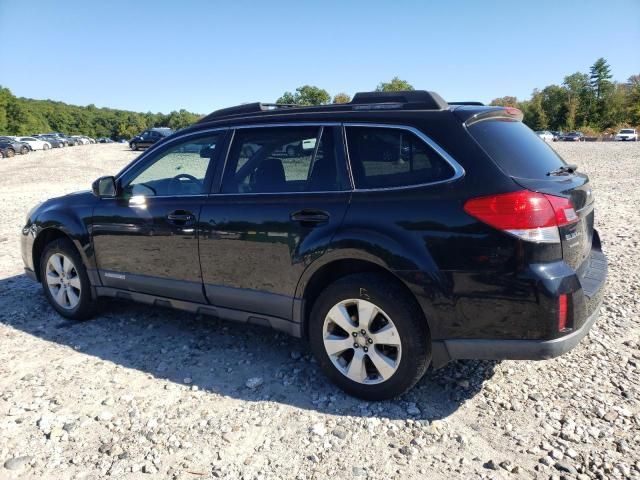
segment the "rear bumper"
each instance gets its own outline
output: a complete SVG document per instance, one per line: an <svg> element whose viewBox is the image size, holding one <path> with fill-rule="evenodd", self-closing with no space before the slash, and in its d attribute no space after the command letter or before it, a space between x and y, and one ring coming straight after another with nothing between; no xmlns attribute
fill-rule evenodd
<svg viewBox="0 0 640 480"><path fill-rule="evenodd" d="M465 339L443 340L437 347L444 356L450 360L461 359L496 360L510 359L517 360L543 360L559 356L574 348L588 333L598 316L600 305L599 303L592 313L585 321L580 328L564 336L550 340L515 340L493 339Z"/></svg>

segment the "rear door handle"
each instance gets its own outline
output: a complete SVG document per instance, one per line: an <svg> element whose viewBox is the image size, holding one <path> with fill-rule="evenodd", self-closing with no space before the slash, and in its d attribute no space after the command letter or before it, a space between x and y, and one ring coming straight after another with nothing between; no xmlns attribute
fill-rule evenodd
<svg viewBox="0 0 640 480"><path fill-rule="evenodd" d="M182 210L177 210L172 212L167 215L167 220L171 223L176 225L183 226L191 224L195 220L195 216L190 212Z"/></svg>
<svg viewBox="0 0 640 480"><path fill-rule="evenodd" d="M325 223L329 221L330 217L329 213L325 211L317 210L312 210L304 209L299 211L291 213L289 218L293 221L298 222L304 225L316 225Z"/></svg>

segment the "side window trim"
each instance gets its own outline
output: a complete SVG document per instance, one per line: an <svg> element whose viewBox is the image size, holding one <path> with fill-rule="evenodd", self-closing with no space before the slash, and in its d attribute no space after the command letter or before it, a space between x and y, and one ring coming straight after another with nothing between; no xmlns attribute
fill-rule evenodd
<svg viewBox="0 0 640 480"><path fill-rule="evenodd" d="M225 146L224 161L218 162L220 166L220 170L215 179L211 191L210 196L216 196L220 195L229 196L254 196L277 195L305 195L323 193L337 194L342 193L352 192L354 188L353 180L351 175L346 142L343 124L339 122L284 122L282 123L271 123L249 124L237 125L228 127L230 131L227 142ZM229 158L236 135L238 130L258 128L297 127L311 127L311 126L319 128L320 138L326 127L334 129L332 131L339 140L339 144L336 149L337 150L338 174L341 179L346 182L344 190L326 191L274 192L223 192L222 188L225 178L228 174L229 164ZM310 168L312 168L316 158L318 148L320 142L316 142L316 147L315 147Z"/></svg>
<svg viewBox="0 0 640 480"><path fill-rule="evenodd" d="M160 141L150 147L135 160L116 175L116 181L121 182L129 181L141 170L147 167L157 159L157 155L161 155L176 144L193 137L198 137L228 131L230 127L219 127L215 128L193 132L174 137L167 141Z"/></svg>
<svg viewBox="0 0 640 480"><path fill-rule="evenodd" d="M157 161L159 156L161 156L176 145L192 138L196 138L205 137L219 133L222 134L221 144L226 145L229 127L220 127L216 128L198 131L176 137L165 143L161 141L155 147L148 150L132 164L117 175L116 180L119 184L127 183L137 176L142 171ZM216 165L219 165L218 156L222 154L218 150L214 156L213 161L209 163L204 180L204 193L196 194L172 195L157 195L149 198L201 197L206 197L211 190L213 181L215 177Z"/></svg>
<svg viewBox="0 0 640 480"><path fill-rule="evenodd" d="M390 124L384 124L357 122L345 122L342 124L343 130L343 139L345 147L345 153L347 160L353 190L357 192L394 190L409 189L440 184L453 182L459 179L465 175L465 170L457 161L428 136L418 129L414 127L406 125ZM452 167L454 174L449 178L432 182L421 183L417 184L387 187L359 188L356 187L352 172L351 159L349 155L348 141L346 131L348 127L381 128L410 131L440 156L446 162Z"/></svg>

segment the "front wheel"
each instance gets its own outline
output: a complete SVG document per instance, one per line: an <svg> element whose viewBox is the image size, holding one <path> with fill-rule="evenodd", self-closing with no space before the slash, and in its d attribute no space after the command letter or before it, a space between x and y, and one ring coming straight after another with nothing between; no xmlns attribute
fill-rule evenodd
<svg viewBox="0 0 640 480"><path fill-rule="evenodd" d="M48 150L50 148L48 144L44 144L43 146L43 150Z"/></svg>
<svg viewBox="0 0 640 480"><path fill-rule="evenodd" d="M412 298L398 285L381 276L373 274L356 274L338 280L321 293L313 307L309 325L309 336L312 350L321 368L330 379L349 394L367 400L382 400L396 397L406 392L424 375L431 359L429 332L425 319Z"/></svg>
<svg viewBox="0 0 640 480"><path fill-rule="evenodd" d="M73 320L82 320L90 318L94 311L94 304L91 295L91 286L82 259L71 242L65 239L59 239L48 244L43 251L40 263L40 275L45 295L52 306L60 315Z"/></svg>
<svg viewBox="0 0 640 480"><path fill-rule="evenodd" d="M138 149L138 145L134 142L135 143L131 143L130 146L131 150L137 151Z"/></svg>
<svg viewBox="0 0 640 480"><path fill-rule="evenodd" d="M6 154L8 158L10 158L15 156L15 152L12 148L8 148Z"/></svg>
<svg viewBox="0 0 640 480"><path fill-rule="evenodd" d="M24 146L22 147L21 147L20 151L21 155L25 155L26 154L29 152L29 148L25 146Z"/></svg>

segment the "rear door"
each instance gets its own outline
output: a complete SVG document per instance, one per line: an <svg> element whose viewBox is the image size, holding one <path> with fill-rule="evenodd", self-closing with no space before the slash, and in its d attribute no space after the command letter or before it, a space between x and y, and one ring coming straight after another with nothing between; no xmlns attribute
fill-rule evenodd
<svg viewBox="0 0 640 480"><path fill-rule="evenodd" d="M226 164L220 190L206 199L201 216L200 258L206 295L209 301L217 306L274 316L287 320L291 319L295 289L305 267L324 252L344 217L351 193L347 176L340 127L331 125L240 128L235 131ZM285 147L294 143L302 147L295 154Z"/></svg>
<svg viewBox="0 0 640 480"><path fill-rule="evenodd" d="M594 205L592 192L587 175L577 172L566 171L567 164L556 152L525 125L519 121L497 118L473 122L469 127L469 132L486 152L498 165L502 170L524 188L534 191L570 199L578 216L578 221L560 228L563 259L567 264L576 269L580 266L591 250L594 223Z"/></svg>

